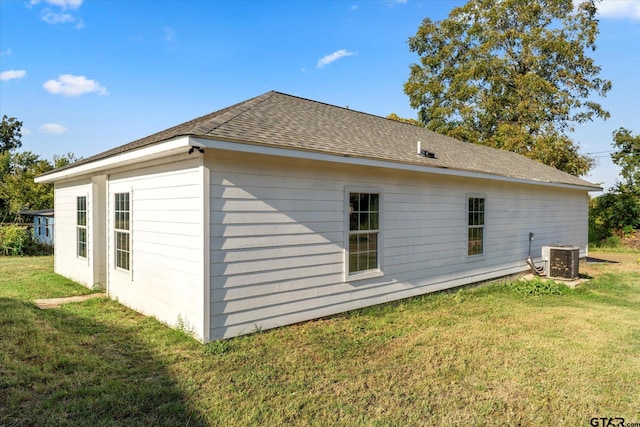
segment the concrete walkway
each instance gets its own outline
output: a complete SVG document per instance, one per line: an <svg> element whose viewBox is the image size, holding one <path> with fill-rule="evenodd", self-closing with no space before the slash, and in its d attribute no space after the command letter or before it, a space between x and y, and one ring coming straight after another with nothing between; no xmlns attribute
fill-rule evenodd
<svg viewBox="0 0 640 427"><path fill-rule="evenodd" d="M59 298L42 299L38 299L34 300L36 306L41 309L48 309L57 308L66 303L75 302L81 302L89 299L96 298L106 297L106 293L97 293L93 294Z"/></svg>

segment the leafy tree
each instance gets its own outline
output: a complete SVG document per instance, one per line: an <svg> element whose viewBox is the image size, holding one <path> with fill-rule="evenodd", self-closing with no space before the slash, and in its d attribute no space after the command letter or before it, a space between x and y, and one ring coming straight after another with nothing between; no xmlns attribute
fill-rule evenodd
<svg viewBox="0 0 640 427"><path fill-rule="evenodd" d="M3 115L2 121L0 125L0 155L20 147L22 146L21 138L22 136L21 131L22 123L15 118L10 118L6 115Z"/></svg>
<svg viewBox="0 0 640 427"><path fill-rule="evenodd" d="M52 186L48 184L43 185L34 183L34 178L41 174L52 170L52 165L46 160L41 159L37 154L27 151L24 152L9 154L8 168L9 172L3 177L3 181L0 184L0 197L8 201L8 207L10 212L15 214L21 210L44 209L53 207L53 197Z"/></svg>
<svg viewBox="0 0 640 427"><path fill-rule="evenodd" d="M569 136L574 124L609 117L609 113L588 98L594 93L604 97L611 87L611 82L598 77L600 69L585 52L596 49L595 40L598 33L595 0L584 0L575 6L571 0L470 0L465 6L454 8L445 20L434 22L428 18L424 19L415 36L409 39L409 49L420 56L420 63L411 65L410 77L403 87L412 107L418 109L419 119L430 129L462 140L517 152L575 175L585 174L594 164L593 159L579 153L577 146Z"/></svg>
<svg viewBox="0 0 640 427"><path fill-rule="evenodd" d="M53 184L35 184L34 178L57 167L63 166L77 160L73 153L69 153L59 156L54 156L53 164L49 161L30 151L16 153L7 152L0 155L0 222L12 221L19 211L53 208Z"/></svg>
<svg viewBox="0 0 640 427"><path fill-rule="evenodd" d="M626 184L630 186L640 187L640 134L633 136L630 130L621 127L613 133L614 142L613 146L616 150L611 155L613 162L622 168L621 173L622 177L626 180Z"/></svg>
<svg viewBox="0 0 640 427"><path fill-rule="evenodd" d="M392 112L385 118L404 123L406 123L418 126L424 127L424 124L418 120L411 118L404 118L399 116L395 113Z"/></svg>
<svg viewBox="0 0 640 427"><path fill-rule="evenodd" d="M602 240L614 234L623 235L625 231L640 228L640 188L628 185L617 183L615 187L606 193L596 198L590 200L589 213L589 240L592 241Z"/></svg>
<svg viewBox="0 0 640 427"><path fill-rule="evenodd" d="M590 201L589 212L589 228L590 240L602 240L614 234L621 235L630 230L640 228L640 135L633 136L631 131L623 127L613 132L613 147L617 149L611 155L613 162L622 168L621 172L624 182L617 182L615 186L606 193Z"/></svg>

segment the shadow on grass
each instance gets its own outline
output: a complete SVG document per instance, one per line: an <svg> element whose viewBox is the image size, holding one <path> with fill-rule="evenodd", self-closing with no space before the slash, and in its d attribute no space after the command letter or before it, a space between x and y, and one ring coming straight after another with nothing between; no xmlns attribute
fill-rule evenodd
<svg viewBox="0 0 640 427"><path fill-rule="evenodd" d="M190 404L186 395L167 368L169 362L152 350L153 346L142 341L139 328L140 320L122 310L123 317L129 317L132 321L102 322L91 317L91 307L78 310L53 309L44 311L27 302L9 298L0 298L0 425L15 426L81 425L100 426L150 425L157 426L196 426L207 425L205 419ZM117 304L101 300L93 300L101 315L116 316ZM168 346L173 336L165 334ZM173 335L174 341L182 339Z"/></svg>
<svg viewBox="0 0 640 427"><path fill-rule="evenodd" d="M588 264L618 264L619 262L617 261L600 258L590 257L586 257L585 262Z"/></svg>

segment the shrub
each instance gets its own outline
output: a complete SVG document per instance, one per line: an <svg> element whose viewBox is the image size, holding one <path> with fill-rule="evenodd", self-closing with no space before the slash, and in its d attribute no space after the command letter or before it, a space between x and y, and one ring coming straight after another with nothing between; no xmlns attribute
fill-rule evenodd
<svg viewBox="0 0 640 427"><path fill-rule="evenodd" d="M8 225L4 226L0 226L0 252L4 255L19 256L25 254L25 248L28 244L30 239L32 241L31 235L28 230L24 227L16 225Z"/></svg>
<svg viewBox="0 0 640 427"><path fill-rule="evenodd" d="M38 255L51 253L52 248L45 245L40 244L34 240L31 230L24 226L12 224L10 225L0 225L0 255L10 256Z"/></svg>
<svg viewBox="0 0 640 427"><path fill-rule="evenodd" d="M511 284L512 289L519 294L527 296L556 295L560 295L569 288L565 285L550 279L548 280L543 280L537 277L530 280L520 280Z"/></svg>

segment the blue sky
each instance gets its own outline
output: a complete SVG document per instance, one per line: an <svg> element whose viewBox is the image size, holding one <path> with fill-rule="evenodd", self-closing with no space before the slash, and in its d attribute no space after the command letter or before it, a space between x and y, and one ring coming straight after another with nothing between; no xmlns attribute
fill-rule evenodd
<svg viewBox="0 0 640 427"><path fill-rule="evenodd" d="M23 150L32 151L50 160L54 154L72 153L86 157L258 95L274 90L382 116L394 112L403 117L416 117L402 88L409 75L409 65L419 59L407 49L407 39L414 35L424 16L439 21L463 1L450 0L308 1L183 1L1 0L0 5L0 113L23 120ZM613 131L622 126L640 134L640 0L605 0L600 6L600 34L593 57L602 68L601 77L613 80L613 88L606 98L593 98L612 114L610 119L579 126L573 136L584 153L594 153L600 163L586 179L611 187L619 175L609 158Z"/></svg>

